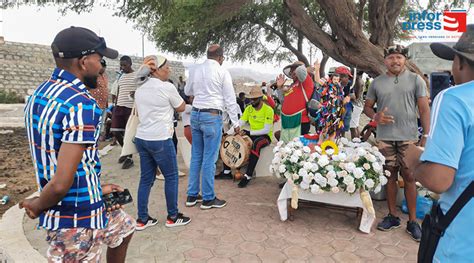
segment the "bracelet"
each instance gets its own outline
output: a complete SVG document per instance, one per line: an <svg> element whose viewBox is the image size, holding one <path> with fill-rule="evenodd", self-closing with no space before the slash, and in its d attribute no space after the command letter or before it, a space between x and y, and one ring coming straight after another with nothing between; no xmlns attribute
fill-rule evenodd
<svg viewBox="0 0 474 263"><path fill-rule="evenodd" d="M427 138L430 136L427 134L423 134L422 137Z"/></svg>

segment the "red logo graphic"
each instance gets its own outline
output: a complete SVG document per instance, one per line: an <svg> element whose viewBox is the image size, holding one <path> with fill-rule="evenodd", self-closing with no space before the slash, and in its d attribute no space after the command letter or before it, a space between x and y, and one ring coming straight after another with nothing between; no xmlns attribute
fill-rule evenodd
<svg viewBox="0 0 474 263"><path fill-rule="evenodd" d="M445 30L449 31L466 32L466 18L467 14L466 11L444 11L443 15L444 29Z"/></svg>

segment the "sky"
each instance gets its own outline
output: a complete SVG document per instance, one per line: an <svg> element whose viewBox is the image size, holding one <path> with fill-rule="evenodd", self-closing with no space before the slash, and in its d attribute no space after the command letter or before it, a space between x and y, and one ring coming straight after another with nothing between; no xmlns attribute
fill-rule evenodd
<svg viewBox="0 0 474 263"><path fill-rule="evenodd" d="M138 30L134 28L134 22L128 21L124 17L113 16L113 10L98 6L93 8L92 12L79 14L69 11L66 15L59 13L57 7L47 7L21 6L4 10L0 9L0 18L3 22L0 26L0 35L4 36L5 41L32 43L50 45L56 34L63 29L73 25L89 28L105 39L109 47L116 49L122 54L142 56L142 33ZM145 37L144 42L144 56L152 54L163 54L169 59L182 61L190 63L197 63L203 61L204 57L196 59L188 57L177 57L172 54L166 53L157 49L154 44ZM250 67L265 73L280 71L278 64L234 63L226 60L223 66L230 67Z"/></svg>
<svg viewBox="0 0 474 263"><path fill-rule="evenodd" d="M94 7L91 12L79 14L69 11L67 14L59 13L57 7L50 7L21 6L2 10L4 9L0 9L0 35L4 36L5 41L23 42L50 45L55 36L59 31L72 25L86 27L94 31L105 38L108 46L118 50L122 54L141 56L143 51L145 55L154 54L164 54L168 59L182 61L186 65L190 63L197 63L203 61L204 57L196 59L188 57L179 57L157 50L154 43L145 38L144 41L144 51L142 48L142 33L138 30L134 28L132 21L128 21L122 17L113 16L113 10L98 6ZM415 42L450 41L456 41L461 33L449 33L443 30L436 32L417 31L414 35L418 37L404 41L405 45ZM280 64L236 63L226 60L224 67L247 67L265 73L280 73L282 67L289 63L288 60ZM468 23L474 23L474 11L471 10L467 17ZM340 65L340 64L334 61L330 60L327 68ZM440 35L450 38L437 39L435 35ZM317 57L321 58L321 53L318 51Z"/></svg>

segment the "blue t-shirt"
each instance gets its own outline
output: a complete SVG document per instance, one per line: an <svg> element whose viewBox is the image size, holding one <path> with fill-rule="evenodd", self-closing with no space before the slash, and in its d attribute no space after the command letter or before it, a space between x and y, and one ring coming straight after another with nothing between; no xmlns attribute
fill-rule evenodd
<svg viewBox="0 0 474 263"><path fill-rule="evenodd" d="M445 214L460 195L474 179L474 80L445 90L436 96L431 111L431 129L425 150L421 157L421 161L427 161L440 164L454 168L456 171L453 183L449 189L441 195L440 200L441 209ZM436 251L433 262L472 262L474 258L474 200L471 199L451 223L441 238Z"/></svg>

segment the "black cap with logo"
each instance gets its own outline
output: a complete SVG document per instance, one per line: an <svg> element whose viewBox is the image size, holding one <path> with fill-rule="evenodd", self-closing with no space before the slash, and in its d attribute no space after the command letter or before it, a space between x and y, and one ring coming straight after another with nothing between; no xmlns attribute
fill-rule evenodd
<svg viewBox="0 0 474 263"><path fill-rule="evenodd" d="M469 24L466 31L461 36L456 44L452 47L442 43L431 43L430 47L433 53L437 56L443 59L449 60L453 60L455 54L463 57L469 60L474 61L474 24Z"/></svg>
<svg viewBox="0 0 474 263"><path fill-rule="evenodd" d="M118 52L115 50L107 47L104 38L100 37L91 30L85 28L72 26L59 32L56 36L51 46L54 57L61 58L78 58L95 53L97 53L108 58L113 59L118 58Z"/></svg>

